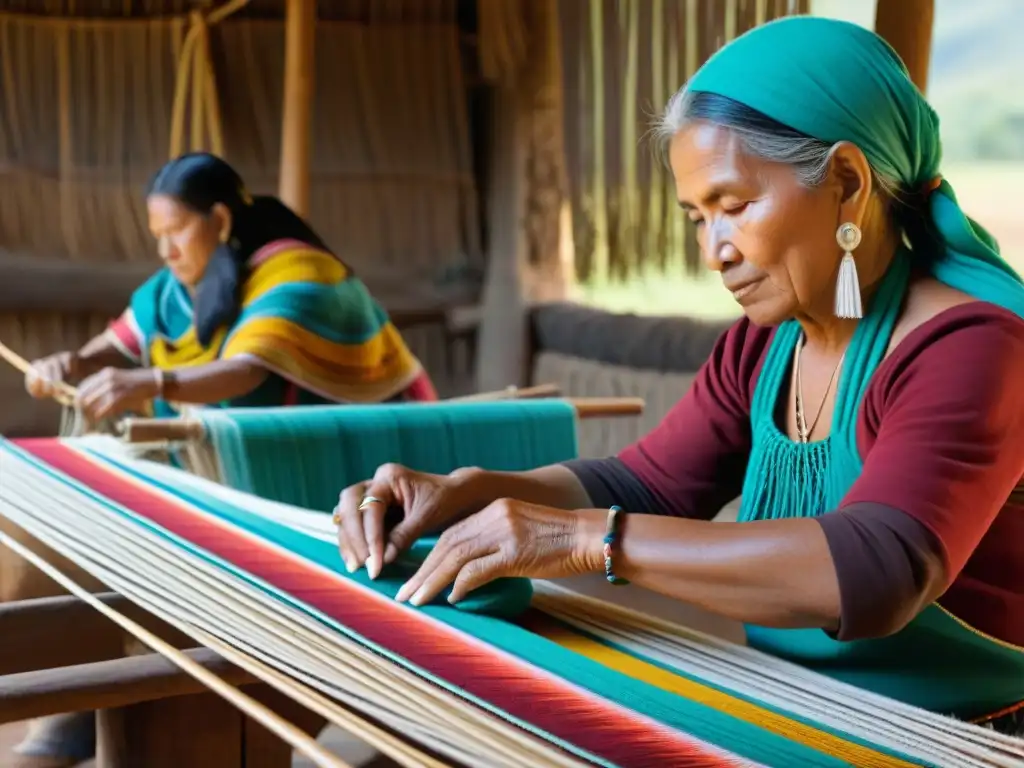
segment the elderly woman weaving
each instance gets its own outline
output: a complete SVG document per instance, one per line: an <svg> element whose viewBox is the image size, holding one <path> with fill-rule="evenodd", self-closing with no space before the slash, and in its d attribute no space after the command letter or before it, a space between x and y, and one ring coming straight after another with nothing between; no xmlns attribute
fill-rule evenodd
<svg viewBox="0 0 1024 768"><path fill-rule="evenodd" d="M1024 698L1024 500L1018 487L1024 466L1024 286L985 231L962 213L948 183L940 180L938 121L890 47L868 30L835 21L799 16L757 28L714 55L669 105L661 123L682 212L697 225L703 255L746 314L724 334L692 387L656 429L612 459L566 463L520 474L495 474L468 468L440 478L392 466L342 493L337 513L341 554L351 569L365 564L372 575L424 532L445 530L434 550L397 596L421 605L454 583L452 601L502 575L554 578L595 571L743 621L751 646L898 700L1017 732ZM743 497L738 524L706 522L737 494ZM404 507L404 519L390 531L383 530L384 506Z"/></svg>

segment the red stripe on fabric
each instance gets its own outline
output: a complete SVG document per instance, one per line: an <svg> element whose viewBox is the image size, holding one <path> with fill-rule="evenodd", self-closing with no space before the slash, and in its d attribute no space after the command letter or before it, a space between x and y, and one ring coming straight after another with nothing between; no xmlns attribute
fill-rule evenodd
<svg viewBox="0 0 1024 768"><path fill-rule="evenodd" d="M132 354L137 357L141 356L141 344L130 323L123 315L121 317L113 321L108 325L108 329L113 333L121 344Z"/></svg>
<svg viewBox="0 0 1024 768"><path fill-rule="evenodd" d="M285 392L282 405L285 407L292 407L298 405L299 399L299 388L292 382L288 381L286 385Z"/></svg>
<svg viewBox="0 0 1024 768"><path fill-rule="evenodd" d="M420 373L402 393L402 399L411 402L435 402L440 399L430 377L425 371Z"/></svg>
<svg viewBox="0 0 1024 768"><path fill-rule="evenodd" d="M258 266L272 257L284 251L291 249L316 250L322 250L310 244L296 239L284 239L273 241L263 246L250 256L246 265L250 270Z"/></svg>
<svg viewBox="0 0 1024 768"><path fill-rule="evenodd" d="M113 472L51 438L16 441L21 448L67 476L82 483L103 496L319 610L371 642L385 648L456 687L525 722L617 765L647 767L709 768L740 765L739 758L722 753L685 734L590 693L430 617L361 586L339 574L327 575L310 563L284 553L207 516Z"/></svg>

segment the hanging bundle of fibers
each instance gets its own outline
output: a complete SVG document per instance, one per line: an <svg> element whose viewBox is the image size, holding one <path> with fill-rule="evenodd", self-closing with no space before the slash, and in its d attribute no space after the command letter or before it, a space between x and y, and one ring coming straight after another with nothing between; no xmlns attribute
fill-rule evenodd
<svg viewBox="0 0 1024 768"><path fill-rule="evenodd" d="M377 580L344 571L327 509L269 500L168 466L126 456L118 440L99 437L0 443L0 513L99 579L201 643L357 735L365 735L360 723L340 718L335 702L353 708L445 758L469 765L508 766L739 766L903 766L1014 768L1024 760L1024 742L886 699L758 652L650 616L582 597L552 583L503 579L454 607L442 597L419 609L390 599L433 544L423 539ZM349 418L292 411L282 421L258 412L209 428L243 481L282 497L302 495L294 475L308 461L314 469L301 480L332 491L365 477L365 466L400 460L439 472L470 464L490 469L517 468L570 457L573 414L564 404L541 401L430 406L395 406ZM367 730L366 739L404 765L432 764ZM320 448L298 448L301 436ZM512 429L513 415L530 425ZM390 436L365 439L377 429ZM334 479L320 478L332 466Z"/></svg>

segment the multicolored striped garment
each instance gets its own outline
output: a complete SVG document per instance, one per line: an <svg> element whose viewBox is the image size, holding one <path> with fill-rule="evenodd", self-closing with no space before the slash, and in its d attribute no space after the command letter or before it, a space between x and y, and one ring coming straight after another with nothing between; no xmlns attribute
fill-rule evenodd
<svg viewBox="0 0 1024 768"><path fill-rule="evenodd" d="M978 766L1010 766L1024 758L1024 743L860 690L768 655L652 618L611 614L577 596L567 596L557 585L512 579L492 585L473 602L452 607L442 598L420 609L390 599L431 546L426 540L377 581L343 571L329 515L267 500L168 467L131 459L87 440L0 442L0 512L54 547L73 525L86 532L118 525L155 534L167 549L233 574L431 683L594 765L613 766ZM502 404L290 409L290 413L345 413L352 425L336 438L341 451L373 421L380 425L380 445L369 439L351 462L353 469L402 436L406 460L463 465L473 434L491 436L478 456L497 469L514 468L514 456L535 452L575 454L574 415L566 403L514 403ZM307 484L320 474L292 466L285 436L277 444L281 477L297 475ZM47 498L67 495L59 510L46 510L23 496L34 483L48 485ZM120 555L108 567L126 569L127 579L138 579ZM209 615L206 631L217 633L219 616ZM348 465L337 466L337 483L345 484ZM521 421L520 451L511 427ZM411 430L411 417L423 427L419 436ZM504 459L494 446L510 446Z"/></svg>
<svg viewBox="0 0 1024 768"><path fill-rule="evenodd" d="M384 311L357 277L333 254L297 240L280 240L262 247L248 259L237 321L217 330L208 346L201 345L195 329L192 297L165 267L136 291L127 310L108 330L117 347L136 363L168 370L240 357L256 358L274 374L252 393L222 405L251 406L335 403L377 403L395 399L433 400L437 397L424 370ZM157 412L167 412L168 404L159 404Z"/></svg>

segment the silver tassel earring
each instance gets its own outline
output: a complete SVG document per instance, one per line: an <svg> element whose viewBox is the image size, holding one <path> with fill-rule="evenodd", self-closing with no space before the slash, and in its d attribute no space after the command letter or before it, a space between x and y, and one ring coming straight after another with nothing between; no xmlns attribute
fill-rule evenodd
<svg viewBox="0 0 1024 768"><path fill-rule="evenodd" d="M845 252L841 262L837 281L835 299L835 315L840 318L851 319L858 319L863 317L861 290L856 264L852 252L861 243L861 231L855 224L847 222L841 225L837 231L836 236L838 244Z"/></svg>

